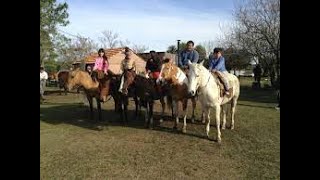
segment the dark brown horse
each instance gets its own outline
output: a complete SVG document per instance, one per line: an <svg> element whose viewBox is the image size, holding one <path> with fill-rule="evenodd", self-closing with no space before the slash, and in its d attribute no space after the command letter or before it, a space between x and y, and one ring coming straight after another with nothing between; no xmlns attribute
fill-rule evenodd
<svg viewBox="0 0 320 180"><path fill-rule="evenodd" d="M67 95L68 87L67 88L66 82L68 81L69 71L65 70L67 71L61 71L57 73L57 78L58 84L60 91L60 96L62 93L62 89L64 89L65 95Z"/></svg>
<svg viewBox="0 0 320 180"><path fill-rule="evenodd" d="M124 95L127 95L130 90L133 92L135 98L139 98L139 105L140 107L144 107L146 109L145 116L145 126L150 126L148 127L153 128L154 124L153 123L153 110L154 100L160 100L160 101L162 105L162 113L160 122L162 122L163 116L164 116L165 104L164 97L157 87L156 86L155 79L150 79L143 76L138 75L133 71L128 70L124 72L123 79L123 86L122 90Z"/></svg>

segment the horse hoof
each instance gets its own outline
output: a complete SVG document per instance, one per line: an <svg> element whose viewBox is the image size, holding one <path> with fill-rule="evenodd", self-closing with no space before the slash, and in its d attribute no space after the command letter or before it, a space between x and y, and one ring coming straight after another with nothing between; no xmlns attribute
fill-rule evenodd
<svg viewBox="0 0 320 180"><path fill-rule="evenodd" d="M231 126L230 129L233 130L234 130L234 126Z"/></svg>
<svg viewBox="0 0 320 180"><path fill-rule="evenodd" d="M187 132L185 127L184 129L183 127L182 132L182 133L186 133Z"/></svg>
<svg viewBox="0 0 320 180"><path fill-rule="evenodd" d="M97 130L102 131L104 129L103 126L99 126L101 125L97 126Z"/></svg>
<svg viewBox="0 0 320 180"><path fill-rule="evenodd" d="M224 130L227 128L224 126L223 125L221 129Z"/></svg>
<svg viewBox="0 0 320 180"><path fill-rule="evenodd" d="M217 144L218 142L220 145L221 141L221 138L218 138L217 140Z"/></svg>

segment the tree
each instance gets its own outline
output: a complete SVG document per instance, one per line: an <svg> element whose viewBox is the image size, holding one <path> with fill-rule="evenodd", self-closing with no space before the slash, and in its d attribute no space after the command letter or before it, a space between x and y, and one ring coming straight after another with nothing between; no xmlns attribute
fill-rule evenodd
<svg viewBox="0 0 320 180"><path fill-rule="evenodd" d="M118 46L119 42L119 34L117 33L115 33L110 30L106 30L102 32L103 36L101 37L99 37L99 39L101 43L104 48L114 48Z"/></svg>
<svg viewBox="0 0 320 180"><path fill-rule="evenodd" d="M90 53L98 50L99 48L97 43L96 43L92 40L88 38L84 38L79 35L78 34L78 38L71 40L66 42L65 46L59 50L60 57L59 60L62 61L61 68L68 69L72 67L72 63L76 61L81 61L79 62L84 63L85 57L87 57Z"/></svg>
<svg viewBox="0 0 320 180"><path fill-rule="evenodd" d="M177 51L177 49L175 45L172 45L168 47L167 52L168 53L170 53L175 54Z"/></svg>
<svg viewBox="0 0 320 180"><path fill-rule="evenodd" d="M214 47L215 49L215 45L214 41L208 40L210 41L207 41L200 43L205 49L206 51L206 55L209 56L211 52L213 52Z"/></svg>
<svg viewBox="0 0 320 180"><path fill-rule="evenodd" d="M177 53L177 49L178 50L176 45L170 45L167 50L168 53ZM181 52L184 48L185 50L186 44L185 42L184 42L180 42L179 47L179 51Z"/></svg>
<svg viewBox="0 0 320 180"><path fill-rule="evenodd" d="M248 53L243 50L238 50L232 47L230 47L224 51L223 56L225 57L226 67L227 70L233 70L235 75L236 70L240 70L244 69L250 65L250 60L251 62L250 56Z"/></svg>
<svg viewBox="0 0 320 180"><path fill-rule="evenodd" d="M122 41L124 40L119 40L119 43L120 47L126 47L130 46L131 42L127 39L126 40Z"/></svg>
<svg viewBox="0 0 320 180"><path fill-rule="evenodd" d="M232 36L235 41L237 46L249 53L252 57L257 57L263 68L268 70L272 85L276 77L280 76L280 0L248 0L243 2L237 6L235 12L235 17L237 24L233 27Z"/></svg>
<svg viewBox="0 0 320 180"><path fill-rule="evenodd" d="M65 26L69 23L68 19L67 21L68 15L67 11L68 7L67 3L57 3L56 0L40 0L40 64L44 63L43 62L43 61L53 59L57 56L54 50L54 45L53 40L59 34L57 31L57 25L64 26Z"/></svg>
<svg viewBox="0 0 320 180"><path fill-rule="evenodd" d="M195 49L199 54L199 62L203 60L207 59L206 52L205 48L201 45L197 45L195 48Z"/></svg>
<svg viewBox="0 0 320 180"><path fill-rule="evenodd" d="M149 49L150 48L144 45L140 45L134 44L133 45L131 49L136 53L143 53Z"/></svg>

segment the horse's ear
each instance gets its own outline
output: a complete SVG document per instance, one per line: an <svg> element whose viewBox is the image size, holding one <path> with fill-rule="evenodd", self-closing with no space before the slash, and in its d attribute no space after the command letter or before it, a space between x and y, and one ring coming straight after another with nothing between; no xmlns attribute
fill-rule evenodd
<svg viewBox="0 0 320 180"><path fill-rule="evenodd" d="M199 64L203 66L204 62L204 60L202 60Z"/></svg>

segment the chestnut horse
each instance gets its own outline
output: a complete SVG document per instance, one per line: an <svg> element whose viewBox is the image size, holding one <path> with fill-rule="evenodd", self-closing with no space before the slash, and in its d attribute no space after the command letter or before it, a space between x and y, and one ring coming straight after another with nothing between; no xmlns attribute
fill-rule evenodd
<svg viewBox="0 0 320 180"><path fill-rule="evenodd" d="M172 97L172 102L170 101L167 102L169 107L172 105L173 109L173 118L175 118L174 129L177 129L177 125L179 122L178 111L179 107L177 103L182 102L184 115L184 123L182 131L184 133L186 133L186 127L187 107L188 99L191 98L192 104L192 117L191 121L194 122L195 117L194 113L196 106L196 101L195 97L193 97L189 96L188 87L188 81L187 77L183 71L174 64L171 62L167 62L162 65L162 66L160 74L157 80L157 83L164 82L168 83L170 86L170 93Z"/></svg>
<svg viewBox="0 0 320 180"><path fill-rule="evenodd" d="M77 87L82 86L87 97L90 107L90 116L92 120L93 118L93 98L95 98L97 103L97 107L98 111L99 121L101 121L101 107L100 94L99 83L97 80L93 80L91 76L90 76L88 72L77 69L78 70L71 71L69 72L68 79L66 83L66 87L67 86L69 91ZM107 95L111 95L113 98L115 102L115 110L119 110L119 95L117 93L115 85L118 83L116 83L117 79L111 76L108 76L103 79L102 83L105 83L106 87Z"/></svg>

